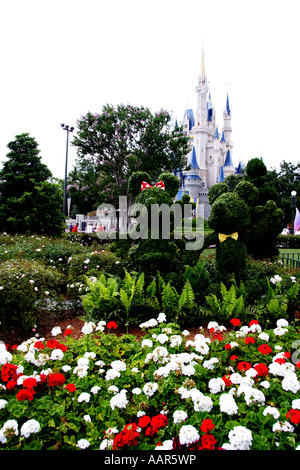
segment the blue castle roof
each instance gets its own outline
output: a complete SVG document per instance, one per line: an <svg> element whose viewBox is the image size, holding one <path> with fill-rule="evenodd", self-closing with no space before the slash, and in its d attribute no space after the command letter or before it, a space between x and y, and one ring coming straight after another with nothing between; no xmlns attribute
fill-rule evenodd
<svg viewBox="0 0 300 470"><path fill-rule="evenodd" d="M227 114L230 115L230 114L231 110L230 112L229 102L229 98L227 93L227 97L226 106Z"/></svg>
<svg viewBox="0 0 300 470"><path fill-rule="evenodd" d="M190 164L192 169L199 169L199 166L197 162L195 147L194 148L193 146L192 153L189 164Z"/></svg>
<svg viewBox="0 0 300 470"><path fill-rule="evenodd" d="M195 121L194 114L192 109L187 109L185 112L184 116L183 121L187 118L189 122L189 130L190 130L194 127L195 123Z"/></svg>
<svg viewBox="0 0 300 470"><path fill-rule="evenodd" d="M220 168L219 175L218 180L217 178L217 183L224 182L224 170L222 165Z"/></svg>
<svg viewBox="0 0 300 470"><path fill-rule="evenodd" d="M230 150L228 150L226 158L224 165L225 167L232 166L233 166L233 162L232 162Z"/></svg>

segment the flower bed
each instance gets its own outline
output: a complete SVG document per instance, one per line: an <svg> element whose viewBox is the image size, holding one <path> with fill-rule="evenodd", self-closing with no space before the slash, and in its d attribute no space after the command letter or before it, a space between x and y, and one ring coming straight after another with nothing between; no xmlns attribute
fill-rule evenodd
<svg viewBox="0 0 300 470"><path fill-rule="evenodd" d="M82 328L83 336L75 341L72 337L72 326L63 331L58 327L52 329L52 340L33 337L19 345L0 345L0 448L6 450L16 449L25 450L68 449L111 450L170 450L174 449L205 450L221 449L244 450L291 450L300 448L299 426L300 418L300 384L299 331L285 320L278 320L275 328L263 331L255 319L243 327L238 319L232 319L231 325L234 329L228 330L214 321L209 324L210 337L204 336L201 329L192 341L186 339L188 331L181 331L178 325L166 322L165 315L161 313L157 319L152 319L139 326L147 333L138 341L131 335L115 336L115 322L86 322Z"/></svg>

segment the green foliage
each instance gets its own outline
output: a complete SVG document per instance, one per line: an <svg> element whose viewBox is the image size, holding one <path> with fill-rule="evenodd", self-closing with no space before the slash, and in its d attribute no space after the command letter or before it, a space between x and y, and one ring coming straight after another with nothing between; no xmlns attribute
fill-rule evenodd
<svg viewBox="0 0 300 470"><path fill-rule="evenodd" d="M251 226L247 234L247 245L248 253L257 258L263 259L266 258L270 258L278 255L279 251L276 245L277 238L283 219L283 211L279 208L277 206L275 202L270 200L263 206L257 206L253 209L251 219Z"/></svg>
<svg viewBox="0 0 300 470"><path fill-rule="evenodd" d="M229 234L236 231L241 232L250 225L250 219L249 210L245 202L240 198L238 194L233 192L234 193L224 193L219 196L212 205L211 212L208 222L210 227L214 230L219 233Z"/></svg>
<svg viewBox="0 0 300 470"><path fill-rule="evenodd" d="M9 143L8 147L11 151L7 154L8 160L4 162L3 168L0 172L0 229L12 233L37 233L42 234L57 235L63 233L62 192L60 185L49 181L51 173L47 166L41 163L41 159L36 141L27 133L25 134L17 135L15 141Z"/></svg>
<svg viewBox="0 0 300 470"><path fill-rule="evenodd" d="M33 260L12 259L0 262L0 322L4 325L15 325L20 328L21 326L27 329L36 323L40 307L38 302L53 297L58 298L61 293L65 280L63 275L56 271L43 265L40 262Z"/></svg>
<svg viewBox="0 0 300 470"><path fill-rule="evenodd" d="M240 181L235 188L235 190L241 199L243 199L249 207L254 207L258 199L259 190L251 183L247 181Z"/></svg>
<svg viewBox="0 0 300 470"><path fill-rule="evenodd" d="M211 206L220 195L228 192L229 190L228 185L225 183L219 183L210 187L208 191L208 197L209 203Z"/></svg>
<svg viewBox="0 0 300 470"><path fill-rule="evenodd" d="M173 199L177 194L180 186L180 182L178 178L173 174L169 172L163 172L158 176L157 181L161 181L162 180L165 186L165 191L167 191Z"/></svg>
<svg viewBox="0 0 300 470"><path fill-rule="evenodd" d="M246 275L247 269L247 250L244 242L238 239L236 241L229 237L225 242L217 244L216 251L216 268L219 274L224 281L228 280L231 275L234 273L237 279L244 279Z"/></svg>
<svg viewBox="0 0 300 470"><path fill-rule="evenodd" d="M275 188L272 185L268 184L268 172L266 167L262 160L258 158L254 158L249 160L246 166L245 173L246 171L246 179L256 186L258 189L258 201L257 201L259 205L264 205L267 201L271 200L278 201L278 195Z"/></svg>
<svg viewBox="0 0 300 470"><path fill-rule="evenodd" d="M107 312L107 316L105 318L109 318L110 314L119 306L119 300L118 283L116 277L107 277L102 273L99 279L91 279L86 276L86 284L88 288L88 293L82 296L82 304L84 309L88 315L94 318L98 318L102 316L102 312Z"/></svg>
<svg viewBox="0 0 300 470"><path fill-rule="evenodd" d="M154 114L147 108L121 104L115 107L108 105L104 106L101 113L94 114L89 112L79 120L77 134L72 143L77 149L79 169L76 176L81 185L73 184L72 192L79 191L87 186L87 176L90 175L94 183L93 188L97 187L99 192L98 203L105 202L114 202L116 197L127 194L127 184L132 174L136 171L147 173L153 181L161 172L172 171L176 168L181 168L185 166L185 156L188 150L187 144L188 140L182 133L176 133L171 126L171 115L164 110ZM130 189L137 195L137 187L131 179ZM85 161L83 170L81 172L81 163Z"/></svg>
<svg viewBox="0 0 300 470"><path fill-rule="evenodd" d="M141 191L141 185L143 181L148 182L150 185L150 177L148 173L144 171L136 171L129 177L128 184L128 191L129 195L131 195L135 197L138 196Z"/></svg>
<svg viewBox="0 0 300 470"><path fill-rule="evenodd" d="M217 320L222 322L227 321L231 318L238 318L243 314L245 306L243 295L237 296L236 288L233 284L228 290L222 282L221 284L221 298L218 298L215 294L211 294L206 296L206 300L213 314Z"/></svg>

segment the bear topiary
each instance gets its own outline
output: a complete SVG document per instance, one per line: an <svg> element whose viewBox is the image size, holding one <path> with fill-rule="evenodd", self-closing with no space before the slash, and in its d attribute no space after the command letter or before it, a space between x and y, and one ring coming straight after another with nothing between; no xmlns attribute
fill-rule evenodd
<svg viewBox="0 0 300 470"><path fill-rule="evenodd" d="M243 199L239 196L237 192L227 192L225 188L220 188L220 195L216 197L212 205L209 220L209 225L215 232L218 236L216 250L216 268L221 278L225 281L233 274L237 280L244 278L246 274L246 259L247 251L245 243L245 232L250 224L250 215L248 206ZM212 190L211 193L215 194L218 192Z"/></svg>
<svg viewBox="0 0 300 470"><path fill-rule="evenodd" d="M246 271L246 254L250 255L258 259L270 258L278 255L278 249L276 245L276 239L280 229L283 217L283 211L279 209L274 201L269 201L264 205L258 205L259 201L259 192L252 182L246 181L241 181L231 193L224 183L217 183L210 188L208 193L209 201L212 206L209 221L210 226L218 236L218 240L216 250L216 267L221 276L225 277L233 273L240 278L245 277ZM234 233L234 238L226 236ZM220 235L218 234L224 234L226 237Z"/></svg>
<svg viewBox="0 0 300 470"><path fill-rule="evenodd" d="M280 253L276 244L278 234L280 233L282 222L284 215L283 211L279 208L273 200L269 200L263 205L260 204L259 189L254 184L248 181L242 181L236 186L235 190L243 200L247 203L249 210L251 223L245 234L245 238L248 254L257 259L273 258Z"/></svg>

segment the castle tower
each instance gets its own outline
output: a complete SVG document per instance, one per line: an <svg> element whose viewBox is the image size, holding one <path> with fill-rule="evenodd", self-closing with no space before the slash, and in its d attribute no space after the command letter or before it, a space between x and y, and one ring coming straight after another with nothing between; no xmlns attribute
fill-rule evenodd
<svg viewBox="0 0 300 470"><path fill-rule="evenodd" d="M233 144L231 138L232 130L231 121L232 115L229 103L229 98L227 93L226 105L223 114L223 125L221 133L216 123L216 115L208 85L204 60L204 51L202 48L202 59L200 72L195 90L196 92L196 105L195 114L191 108L187 108L184 115L183 124L183 133L190 138L190 150L186 158L186 163L191 166L188 171L186 170L181 173L182 188L194 198L199 198L199 202L207 205L207 192L209 187L218 182L222 182L227 175L234 174L238 169L233 166L232 153Z"/></svg>

